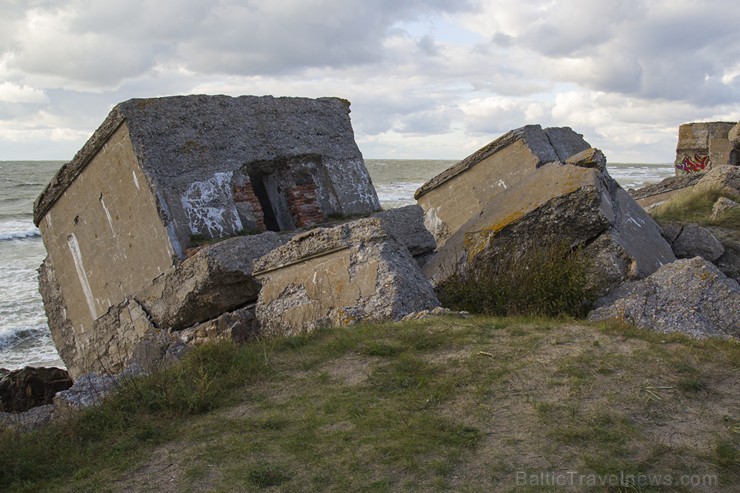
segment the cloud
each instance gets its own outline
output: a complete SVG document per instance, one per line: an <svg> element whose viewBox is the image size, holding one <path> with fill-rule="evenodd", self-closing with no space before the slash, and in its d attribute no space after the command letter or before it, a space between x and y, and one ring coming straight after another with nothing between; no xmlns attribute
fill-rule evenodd
<svg viewBox="0 0 740 493"><path fill-rule="evenodd" d="M15 103L48 103L49 99L43 90L36 89L22 84L17 84L9 81L7 82L0 83L0 101Z"/></svg>

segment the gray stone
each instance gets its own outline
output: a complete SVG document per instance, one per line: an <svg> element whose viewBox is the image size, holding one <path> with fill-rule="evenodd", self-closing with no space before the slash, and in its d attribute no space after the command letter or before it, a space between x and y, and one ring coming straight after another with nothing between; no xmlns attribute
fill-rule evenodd
<svg viewBox="0 0 740 493"><path fill-rule="evenodd" d="M256 316L262 333L267 335L294 334L325 326L339 326L365 321L398 320L407 314L437 307L439 303L430 285L425 279L410 253L383 228L379 219L362 219L331 228L318 228L294 237L290 242L255 261L255 274L263 284L256 308Z"/></svg>
<svg viewBox="0 0 740 493"><path fill-rule="evenodd" d="M38 429L42 427L51 421L54 415L54 407L52 403L35 407L27 411L19 413L12 413L0 412L0 431L7 430L15 432L29 432Z"/></svg>
<svg viewBox="0 0 740 493"><path fill-rule="evenodd" d="M257 235L234 237L206 247L173 269L154 280L151 286L137 293L134 297L146 310L155 326L162 329L181 330L192 325L209 320L246 304L256 301L260 286L256 279L252 277L252 268L254 260L283 244L285 240L279 235L271 231Z"/></svg>
<svg viewBox="0 0 740 493"><path fill-rule="evenodd" d="M55 414L61 418L67 417L77 411L99 404L108 395L120 385L119 378L112 375L103 375L91 373L83 375L75 381L72 387L55 395L53 402Z"/></svg>
<svg viewBox="0 0 740 493"><path fill-rule="evenodd" d="M564 160L565 164L570 164L572 165L590 168L596 168L602 171L606 171L606 167L607 161L605 156L601 150L593 148L590 148L573 155Z"/></svg>
<svg viewBox="0 0 740 493"><path fill-rule="evenodd" d="M725 250L722 244L710 231L705 228L692 223L684 226L681 232L672 245L674 253L677 258L691 258L699 256L713 263L724 254Z"/></svg>
<svg viewBox="0 0 740 493"><path fill-rule="evenodd" d="M642 205L643 200L651 197L666 197L672 192L691 187L697 183L704 176L700 174L684 174L665 178L657 184L650 184L638 189L629 191L630 195ZM664 198L660 200L665 200Z"/></svg>
<svg viewBox="0 0 740 493"><path fill-rule="evenodd" d="M703 175L700 181L695 185L694 190L699 191L719 190L724 193L735 195L740 195L740 167L728 165L717 166Z"/></svg>
<svg viewBox="0 0 740 493"><path fill-rule="evenodd" d="M151 374L166 368L178 361L189 351L189 347L173 334L164 330L159 329L155 329L146 333L136 344L133 349L131 356L126 364L127 368L135 368L134 372L142 374Z"/></svg>
<svg viewBox="0 0 740 493"><path fill-rule="evenodd" d="M178 337L184 342L193 345L198 345L218 340L226 340L238 343L246 341L257 337L258 333L258 329L255 316L255 305L252 304L245 307L223 314L217 318L197 325L179 332Z"/></svg>
<svg viewBox="0 0 740 493"><path fill-rule="evenodd" d="M383 227L390 232L393 237L408 249L413 256L418 256L433 251L436 246L434 238L424 225L424 210L418 205L411 205L403 207L396 208L383 211L373 214L373 217L380 219Z"/></svg>
<svg viewBox="0 0 740 493"><path fill-rule="evenodd" d="M720 197L713 206L711 215L709 219L716 220L720 219L727 211L740 207L740 204L726 197Z"/></svg>
<svg viewBox="0 0 740 493"><path fill-rule="evenodd" d="M642 328L666 333L679 332L696 337L716 336L737 338L740 334L740 288L735 280L728 278L715 266L701 257L683 259L664 266L650 276L642 280L625 283L599 302L596 309L589 314L589 320L620 319Z"/></svg>
<svg viewBox="0 0 740 493"><path fill-rule="evenodd" d="M684 225L677 221L662 221L662 220L658 222L661 229L661 233L664 239L671 245L675 242L678 237L683 229Z"/></svg>

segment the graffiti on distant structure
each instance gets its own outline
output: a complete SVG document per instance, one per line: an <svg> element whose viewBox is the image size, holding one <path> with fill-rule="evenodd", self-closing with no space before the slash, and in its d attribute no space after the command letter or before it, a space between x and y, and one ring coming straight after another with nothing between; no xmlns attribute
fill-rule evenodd
<svg viewBox="0 0 740 493"><path fill-rule="evenodd" d="M693 159L689 156L684 157L681 163L676 164L676 168L680 169L685 173L689 173L702 172L710 165L709 156L703 155L695 154Z"/></svg>

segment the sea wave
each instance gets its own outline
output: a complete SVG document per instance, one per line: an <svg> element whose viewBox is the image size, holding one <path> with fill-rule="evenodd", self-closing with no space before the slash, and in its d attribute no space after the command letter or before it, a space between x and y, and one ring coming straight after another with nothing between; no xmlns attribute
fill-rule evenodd
<svg viewBox="0 0 740 493"><path fill-rule="evenodd" d="M40 236L40 231L35 226L31 220L22 220L14 219L12 220L0 222L0 241L27 239Z"/></svg>

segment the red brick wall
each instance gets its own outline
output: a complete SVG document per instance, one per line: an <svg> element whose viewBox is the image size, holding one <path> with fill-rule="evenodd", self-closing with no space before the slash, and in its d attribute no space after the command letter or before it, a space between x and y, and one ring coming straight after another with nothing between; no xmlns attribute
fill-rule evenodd
<svg viewBox="0 0 740 493"><path fill-rule="evenodd" d="M248 182L241 186L233 186L234 201L237 203L250 203L259 232L266 231L266 226L264 220L264 213L258 198L255 193L251 184Z"/></svg>
<svg viewBox="0 0 740 493"><path fill-rule="evenodd" d="M325 217L318 203L316 187L314 183L302 185L297 185L286 192L286 200L296 227L310 226L323 221Z"/></svg>

